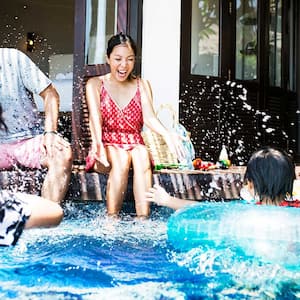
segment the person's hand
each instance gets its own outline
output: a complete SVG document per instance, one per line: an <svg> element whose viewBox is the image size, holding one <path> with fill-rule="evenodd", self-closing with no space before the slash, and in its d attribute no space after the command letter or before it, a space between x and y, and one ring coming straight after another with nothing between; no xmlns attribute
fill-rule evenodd
<svg viewBox="0 0 300 300"><path fill-rule="evenodd" d="M157 184L156 183L153 187L148 190L145 195L146 197L146 201L153 202L161 206L168 206L168 204L170 201L170 196L166 191L166 190L159 185Z"/></svg>
<svg viewBox="0 0 300 300"><path fill-rule="evenodd" d="M89 156L90 156L96 160L100 163L105 167L109 167L110 164L109 163L107 158L106 151L103 145L103 143L99 143L101 144L92 144L91 151L90 149Z"/></svg>
<svg viewBox="0 0 300 300"><path fill-rule="evenodd" d="M174 153L177 157L179 161L183 161L184 160L186 155L185 152L182 141L183 141L184 137L181 136L176 133L172 132L169 132L168 134L164 136L164 138L171 153Z"/></svg>
<svg viewBox="0 0 300 300"><path fill-rule="evenodd" d="M61 135L54 131L49 131L51 132L45 132L43 138L43 144L42 151L44 155L48 155L51 157L53 157L55 152L53 151L62 151L70 146L70 143L61 136Z"/></svg>

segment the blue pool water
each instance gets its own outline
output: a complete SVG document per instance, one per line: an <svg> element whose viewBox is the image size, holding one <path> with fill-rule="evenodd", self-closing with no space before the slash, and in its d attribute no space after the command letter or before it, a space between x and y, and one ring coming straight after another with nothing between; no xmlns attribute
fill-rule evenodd
<svg viewBox="0 0 300 300"><path fill-rule="evenodd" d="M113 221L105 219L105 210L103 204L72 204L65 206L65 219L58 228L29 230L24 232L16 247L10 248L0 248L1 261L0 266L0 299L132 299L300 299L300 253L297 267L287 269L277 264L265 263L254 257L248 257L233 248L209 248L200 246L184 252L175 250L167 241L167 220L173 211L167 209L154 207L150 221L137 221L129 216L124 216L121 221Z"/></svg>

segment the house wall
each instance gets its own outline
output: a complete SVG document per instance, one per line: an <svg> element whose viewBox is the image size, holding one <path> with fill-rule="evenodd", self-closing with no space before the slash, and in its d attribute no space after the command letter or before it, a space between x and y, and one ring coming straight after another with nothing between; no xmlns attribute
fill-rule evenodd
<svg viewBox="0 0 300 300"><path fill-rule="evenodd" d="M180 16L181 4L181 0L143 0L143 19L142 62L142 76L150 81L153 90L154 106L156 109L162 104L170 103L178 115L179 99L179 79L180 57L180 25L181 21ZM167 126L170 124L170 114L164 110L160 115L162 120L166 120Z"/></svg>
<svg viewBox="0 0 300 300"><path fill-rule="evenodd" d="M54 83L60 95L60 107L61 111L70 111L72 102L72 79L71 77L73 65L74 23L74 7L73 0L42 0L14 0L12 1L2 1L0 13L0 47L16 48L27 54ZM28 32L34 32L36 35L35 49L31 52L27 51L27 46L26 41ZM44 111L43 101L39 96L35 95L36 102L40 111Z"/></svg>
<svg viewBox="0 0 300 300"><path fill-rule="evenodd" d="M0 47L11 47L16 48L24 52L47 74L49 73L49 56L56 54L72 54L74 41L74 7L73 0L14 0L12 1L1 1L0 20ZM31 52L26 51L26 46L27 32L35 32L37 36L35 50Z"/></svg>

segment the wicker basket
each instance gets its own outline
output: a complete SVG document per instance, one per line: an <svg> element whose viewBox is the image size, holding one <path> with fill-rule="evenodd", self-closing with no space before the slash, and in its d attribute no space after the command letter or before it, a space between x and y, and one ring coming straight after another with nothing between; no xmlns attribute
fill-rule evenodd
<svg viewBox="0 0 300 300"><path fill-rule="evenodd" d="M142 131L142 136L145 143L148 149L152 163L156 169L167 168L178 168L179 166L178 161L176 155L170 152L168 147L165 141L162 136L156 133L149 129L147 129ZM173 122L172 127L174 128L176 120L176 113L170 105L164 104L159 107L156 113L157 118L160 112L165 109L169 111L172 115Z"/></svg>

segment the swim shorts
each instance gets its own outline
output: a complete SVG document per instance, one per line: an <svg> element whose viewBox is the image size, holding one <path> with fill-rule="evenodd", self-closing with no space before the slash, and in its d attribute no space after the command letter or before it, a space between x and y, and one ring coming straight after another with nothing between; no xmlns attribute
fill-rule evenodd
<svg viewBox="0 0 300 300"><path fill-rule="evenodd" d="M11 143L4 144L0 144L0 169L10 169L15 166L22 166L30 168L42 168L40 163L42 155L41 148L43 135L38 135L38 136L31 138Z"/></svg>
<svg viewBox="0 0 300 300"><path fill-rule="evenodd" d="M26 223L31 214L31 210L28 202L24 199L22 199L22 193L15 193L5 190L0 190L0 246L6 246L15 245L22 233Z"/></svg>

